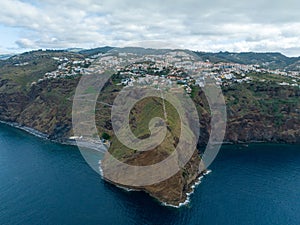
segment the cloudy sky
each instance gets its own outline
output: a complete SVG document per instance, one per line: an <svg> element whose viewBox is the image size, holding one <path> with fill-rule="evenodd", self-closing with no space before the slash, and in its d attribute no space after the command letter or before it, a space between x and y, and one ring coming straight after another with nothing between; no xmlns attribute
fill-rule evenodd
<svg viewBox="0 0 300 225"><path fill-rule="evenodd" d="M275 1L265 0L238 1L234 0L114 0L44 0L40 1L28 0L0 0L0 54L11 52L18 52L40 48L62 48L79 47L90 48L108 45L113 46L124 46L146 41L161 41L177 47L203 51L257 51L261 52L270 51L281 52L290 56L300 56L300 2L296 0Z"/></svg>

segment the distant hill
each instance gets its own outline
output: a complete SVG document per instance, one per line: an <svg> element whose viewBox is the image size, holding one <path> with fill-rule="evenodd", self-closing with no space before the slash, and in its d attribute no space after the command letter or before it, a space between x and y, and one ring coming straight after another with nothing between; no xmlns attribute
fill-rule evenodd
<svg viewBox="0 0 300 225"><path fill-rule="evenodd" d="M243 64L258 64L258 65L272 69L288 69L292 70L297 69L297 66L300 66L300 57L288 57L280 53L264 53L246 52L240 53L222 52L216 53L198 52L194 52L203 60L208 60L215 63L220 62L227 62Z"/></svg>
<svg viewBox="0 0 300 225"><path fill-rule="evenodd" d="M79 51L78 53L83 55L87 57L89 57L93 55L101 54L102 52L102 54L106 53L111 50L113 49L113 47L105 46L106 47L102 47L91 49L87 49Z"/></svg>
<svg viewBox="0 0 300 225"><path fill-rule="evenodd" d="M276 52L257 53L253 52L244 52L240 53L228 52L220 52L216 53L204 52L200 52L196 51L195 54L200 57L203 61L208 60L214 63L223 62L245 64L257 64L263 67L271 69L292 70L300 70L300 57L288 57L280 53ZM114 47L107 46L101 47L93 49L89 49L78 51L76 52L88 57L99 54L103 54L114 49ZM157 54L164 53L166 50L148 49L136 47L128 47L122 50L125 51L134 52L137 54Z"/></svg>
<svg viewBox="0 0 300 225"><path fill-rule="evenodd" d="M246 65L252 64L256 64L261 66L265 68L287 70L291 71L296 70L300 70L300 57L288 57L278 52L268 52L264 53L248 52L237 53L228 51L215 53L210 52L194 51L194 52L200 59L204 61L208 60L214 63L223 62L244 64ZM48 50L45 52L52 52L50 51L61 52L66 52L71 53L78 54L85 57L89 57L100 54L104 54L114 49L114 47L108 46L90 49L76 48L70 48L63 50ZM130 52L134 52L137 54L161 54L166 51L163 49L148 49L137 47L128 47L123 49L123 52L127 50ZM0 60L5 60L15 55L13 54L0 54ZM27 54L29 53L23 53L22 55Z"/></svg>
<svg viewBox="0 0 300 225"><path fill-rule="evenodd" d="M86 49L82 48L69 48L65 50L69 52L77 53Z"/></svg>
<svg viewBox="0 0 300 225"><path fill-rule="evenodd" d="M15 54L0 54L0 60L5 60L13 56Z"/></svg>

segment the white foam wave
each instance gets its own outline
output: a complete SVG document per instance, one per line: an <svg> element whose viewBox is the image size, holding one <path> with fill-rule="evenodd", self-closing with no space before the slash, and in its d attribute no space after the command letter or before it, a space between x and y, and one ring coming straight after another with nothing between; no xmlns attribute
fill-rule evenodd
<svg viewBox="0 0 300 225"><path fill-rule="evenodd" d="M202 174L204 175L199 176L199 177L195 183L195 184L191 186L192 190L192 191L186 194L187 198L185 202L179 204L178 206L166 203L165 202L161 204L168 207L179 208L183 206L187 206L190 202L190 198L191 196L194 192L196 187L201 184L201 182L204 177L212 172L211 170L207 170L207 171Z"/></svg>
<svg viewBox="0 0 300 225"><path fill-rule="evenodd" d="M23 126L22 126L17 123L10 122L0 121L0 123L5 124L10 126L24 131L35 136L43 139L47 139L48 137L48 135L46 134L29 127Z"/></svg>
<svg viewBox="0 0 300 225"><path fill-rule="evenodd" d="M103 178L103 170L101 164L101 160L99 160L99 171L102 178Z"/></svg>

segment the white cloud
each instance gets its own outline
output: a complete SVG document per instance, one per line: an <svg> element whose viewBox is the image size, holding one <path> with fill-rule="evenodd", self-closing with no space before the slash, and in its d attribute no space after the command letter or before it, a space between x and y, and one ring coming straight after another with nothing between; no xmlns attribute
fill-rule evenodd
<svg viewBox="0 0 300 225"><path fill-rule="evenodd" d="M16 44L22 48L27 49L25 48L33 49L38 47L35 43L34 41L24 38L18 40L17 39Z"/></svg>
<svg viewBox="0 0 300 225"><path fill-rule="evenodd" d="M48 0L40 1L2 0L0 10L0 24L19 29L21 38L14 41L19 48L56 48L79 47L93 47L105 45L117 46L140 41L159 40L186 48L205 51L218 51L222 50L235 51L281 51L287 54L300 54L299 50L300 46L300 16L299 12L300 4L295 0L288 0L284 2L264 1L255 0L249 1L218 0L214 1L188 0L164 0L141 1L135 0L82 0L64 1Z"/></svg>

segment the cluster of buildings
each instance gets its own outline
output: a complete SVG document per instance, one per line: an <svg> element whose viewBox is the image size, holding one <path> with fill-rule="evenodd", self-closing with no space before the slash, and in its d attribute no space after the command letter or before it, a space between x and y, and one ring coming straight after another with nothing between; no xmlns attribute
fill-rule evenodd
<svg viewBox="0 0 300 225"><path fill-rule="evenodd" d="M19 67L29 65L29 62L26 62L22 63L17 63L13 65Z"/></svg>
<svg viewBox="0 0 300 225"><path fill-rule="evenodd" d="M278 82L279 85L290 86L299 86L300 76L300 71L286 71L274 70L263 68L259 65L245 65L234 63L212 63L208 61L198 61L186 53L182 52L171 52L164 55L147 55L138 60L145 62L143 63L134 63L124 69L118 69L119 74L124 77L132 77L128 80L124 79L123 85L128 86L126 85L132 86L137 79L139 81L135 83L149 83L150 79L154 85L156 85L157 75L162 79L163 83L171 84L171 82L183 86L190 94L190 87L194 85L205 87L207 78L215 81L216 85L223 86L228 86L234 83L250 83L255 80L261 82L266 82L267 80L258 77L254 77L255 74L273 74L289 78L289 82ZM114 57L114 64L117 65L118 57ZM149 75L153 76L152 79Z"/></svg>
<svg viewBox="0 0 300 225"><path fill-rule="evenodd" d="M68 58L53 58L59 62L58 70L45 74L44 79L61 78L70 77L78 75L84 75L93 72L103 73L108 70L112 70L116 72L120 79L120 85L129 86L139 85L142 86L148 85L158 88L168 88L181 87L188 93L192 93L192 86L196 85L200 87L205 87L207 78L214 81L218 86L227 86L236 83L250 83L254 79L249 75L254 73L267 74L275 74L292 78L293 83L282 82L278 84L297 86L300 78L300 71L295 71L285 72L285 71L265 69L258 65L245 65L234 63L214 63L207 61L202 61L193 55L184 51L175 51L163 52L160 54L137 54L129 52L115 53L109 53L95 57L91 57L80 61L69 60ZM266 80L260 79L261 83Z"/></svg>
<svg viewBox="0 0 300 225"><path fill-rule="evenodd" d="M50 72L46 73L43 78L38 81L40 82L46 79L52 79L65 78L72 77L84 74L86 69L92 64L93 60L88 58L87 58L83 60L77 60L71 59L64 57L53 57L54 60L58 61L59 65L57 69L57 70Z"/></svg>

